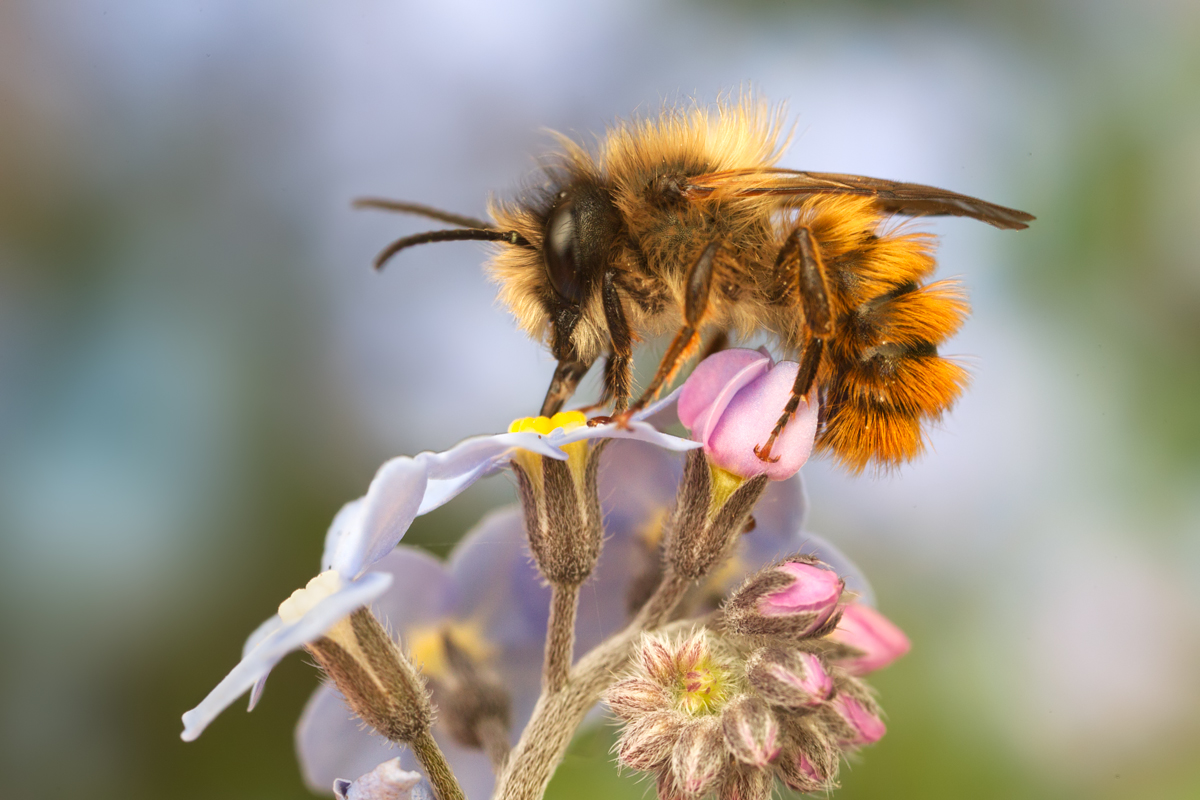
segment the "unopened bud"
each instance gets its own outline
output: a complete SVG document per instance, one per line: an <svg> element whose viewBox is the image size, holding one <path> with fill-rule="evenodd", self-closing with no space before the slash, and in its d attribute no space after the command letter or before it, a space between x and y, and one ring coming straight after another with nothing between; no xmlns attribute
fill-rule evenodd
<svg viewBox="0 0 1200 800"><path fill-rule="evenodd" d="M590 575L598 559L602 540L601 514L596 485L599 458L604 442L592 445L582 441L563 446L568 455L567 461L554 460L525 450L516 451L512 466L517 480L531 552L542 573L551 584L577 587ZM564 412L549 418L530 418L513 421L509 432L531 431L546 434L557 428L568 430L586 424L586 418L581 412Z"/></svg>
<svg viewBox="0 0 1200 800"><path fill-rule="evenodd" d="M763 767L777 758L780 752L780 735L778 720L764 701L751 695L743 695L731 701L723 710L721 718L723 734L730 751L737 759L750 766Z"/></svg>
<svg viewBox="0 0 1200 800"><path fill-rule="evenodd" d="M683 729L672 753L670 786L684 797L695 798L706 794L721 777L727 762L727 754L720 724L717 717L707 716L690 721Z"/></svg>
<svg viewBox="0 0 1200 800"><path fill-rule="evenodd" d="M761 475L748 479L740 477L707 462L700 451L693 450L688 453L682 478L679 486L674 513L667 524L666 561L680 577L695 580L702 578L726 558L731 547L745 526L754 505L765 489L769 479Z"/></svg>
<svg viewBox="0 0 1200 800"><path fill-rule="evenodd" d="M668 640L658 637L648 636L643 638L640 646L637 652L639 664L650 679L665 685L674 678L676 667L674 652Z"/></svg>
<svg viewBox="0 0 1200 800"><path fill-rule="evenodd" d="M776 765L780 777L788 787L799 792L808 793L833 789L838 767L840 751L828 737L804 723L797 723L793 720L787 731L787 743Z"/></svg>
<svg viewBox="0 0 1200 800"><path fill-rule="evenodd" d="M676 743L684 727L685 718L675 711L660 711L645 715L627 724L617 745L617 756L620 763L632 768L645 771L654 770L666 764L671 757Z"/></svg>
<svg viewBox="0 0 1200 800"><path fill-rule="evenodd" d="M880 718L877 706L872 702L854 697L842 692L829 704L841 724L833 727L842 747L856 747L871 744L880 740L886 732L886 727Z"/></svg>
<svg viewBox="0 0 1200 800"><path fill-rule="evenodd" d="M845 582L834 572L812 557L798 555L753 575L733 593L725 608L725 619L730 631L740 635L757 635L782 636L796 640L825 635L837 624L839 605Z"/></svg>
<svg viewBox="0 0 1200 800"><path fill-rule="evenodd" d="M773 777L771 771L764 769L752 767L734 762L733 767L726 771L726 776L719 790L718 795L722 800L769 800L772 794L773 786Z"/></svg>
<svg viewBox="0 0 1200 800"><path fill-rule="evenodd" d="M858 603L852 603L844 609L836 629L829 635L829 639L851 649L856 654L837 659L836 663L852 675L861 676L886 666L909 651L911 644L904 632L874 608Z"/></svg>
<svg viewBox="0 0 1200 800"><path fill-rule="evenodd" d="M771 647L760 650L753 654L747 663L747 678L759 695L772 705L795 710L807 709L819 706L831 696L834 690L833 680L816 654L782 647Z"/></svg>
<svg viewBox="0 0 1200 800"><path fill-rule="evenodd" d="M634 677L616 682L604 693L604 698L614 713L628 722L648 713L669 709L670 699L666 691L656 683L645 679Z"/></svg>

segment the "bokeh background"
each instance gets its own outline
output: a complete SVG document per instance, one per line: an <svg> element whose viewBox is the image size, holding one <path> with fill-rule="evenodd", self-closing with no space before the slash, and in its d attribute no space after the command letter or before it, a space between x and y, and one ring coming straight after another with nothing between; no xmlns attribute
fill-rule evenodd
<svg viewBox="0 0 1200 800"><path fill-rule="evenodd" d="M914 652L875 680L890 716L888 736L845 773L839 798L1200 798L1200 221L1200 7L1193 0L956 2L502 2L4 2L0 4L0 768L6 796L49 798L304 798L290 731L317 674L299 655L282 664L254 715L231 709L195 744L179 741L180 719L236 661L245 636L315 570L327 522L390 455L444 447L535 410L554 364L514 330L480 271L484 248L466 243L413 250L381 276L367 266L381 245L425 223L349 208L363 194L404 197L480 216L489 192L511 192L533 171L548 128L590 136L618 117L746 86L788 104L798 133L784 165L928 182L1028 210L1040 219L1022 234L955 219L928 223L942 238L942 274L964 278L976 313L949 349L970 357L974 387L933 436L930 455L890 477L850 479L823 462L806 466L813 529L840 544L873 579L882 608L912 634ZM551 789L555 798L639 798L653 791L607 764L610 733L581 736ZM510 481L496 477L416 525L408 538L442 554L487 509L513 499Z"/></svg>

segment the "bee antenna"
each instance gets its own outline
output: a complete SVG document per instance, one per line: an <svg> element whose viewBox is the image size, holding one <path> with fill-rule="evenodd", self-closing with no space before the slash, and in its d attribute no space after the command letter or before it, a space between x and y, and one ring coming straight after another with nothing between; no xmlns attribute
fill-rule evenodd
<svg viewBox="0 0 1200 800"><path fill-rule="evenodd" d="M374 261L374 269L379 270L397 253L409 247L422 244L449 241L477 240L482 241L500 241L514 245L527 247L531 244L516 231L502 231L494 229L453 229L427 232L398 239L382 251Z"/></svg>
<svg viewBox="0 0 1200 800"><path fill-rule="evenodd" d="M357 209L370 208L400 213L407 213L434 219L443 222L465 228L480 229L495 229L492 225L485 221L445 211L428 206L400 201L368 197L354 200L352 206Z"/></svg>

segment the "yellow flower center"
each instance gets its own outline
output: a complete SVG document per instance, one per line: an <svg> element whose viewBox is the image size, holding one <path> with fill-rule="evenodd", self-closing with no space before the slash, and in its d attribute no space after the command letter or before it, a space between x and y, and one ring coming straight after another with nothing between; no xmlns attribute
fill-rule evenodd
<svg viewBox="0 0 1200 800"><path fill-rule="evenodd" d="M446 652L445 637L449 637L455 645L477 663L482 663L490 657L495 648L483 635L482 624L478 621L446 621L433 625L416 627L406 637L413 660L426 676L437 678L445 676L448 670L448 657Z"/></svg>
<svg viewBox="0 0 1200 800"><path fill-rule="evenodd" d="M678 699L679 709L689 715L698 716L717 712L727 701L729 679L724 669L705 658L701 664L681 675Z"/></svg>
<svg viewBox="0 0 1200 800"><path fill-rule="evenodd" d="M543 435L547 435L559 427L568 432L587 424L587 416L579 411L559 412L552 417L528 417L516 419L510 424L508 432L533 432ZM563 451L568 455L568 464L577 482L582 483L584 467L586 463L587 441L580 441L561 446ZM534 482L540 486L541 474L541 455L519 448L514 454L514 459Z"/></svg>
<svg viewBox="0 0 1200 800"><path fill-rule="evenodd" d="M335 570L328 570L311 579L304 588L295 590L278 608L278 613L285 625L297 622L314 608L317 604L342 588L343 580ZM347 616L336 623L325 632L324 636L338 643L346 650L357 650L357 645Z"/></svg>
<svg viewBox="0 0 1200 800"><path fill-rule="evenodd" d="M279 605L278 613L284 623L290 624L299 620L321 601L332 595L342 587L342 581L340 575L333 569L320 574L309 581L305 587L294 591L289 598Z"/></svg>

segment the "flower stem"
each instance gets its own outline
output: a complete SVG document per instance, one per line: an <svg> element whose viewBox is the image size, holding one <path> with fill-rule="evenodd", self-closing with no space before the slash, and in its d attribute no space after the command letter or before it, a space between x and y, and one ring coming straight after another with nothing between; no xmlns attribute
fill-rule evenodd
<svg viewBox="0 0 1200 800"><path fill-rule="evenodd" d="M579 587L559 584L553 584L546 643L543 676L543 693L554 694L561 690L566 683L573 659L574 631L578 605Z"/></svg>
<svg viewBox="0 0 1200 800"><path fill-rule="evenodd" d="M555 769L562 758L579 724L628 657L632 645L643 631L655 629L668 620L672 612L689 587L690 581L668 570L656 591L626 628L589 652L569 672L566 682L557 693L543 692L517 745L510 753L507 766L500 776L493 796L498 800L541 800Z"/></svg>
<svg viewBox="0 0 1200 800"><path fill-rule="evenodd" d="M465 797L448 763L428 728L408 743L419 761L432 785L437 800L465 800Z"/></svg>

